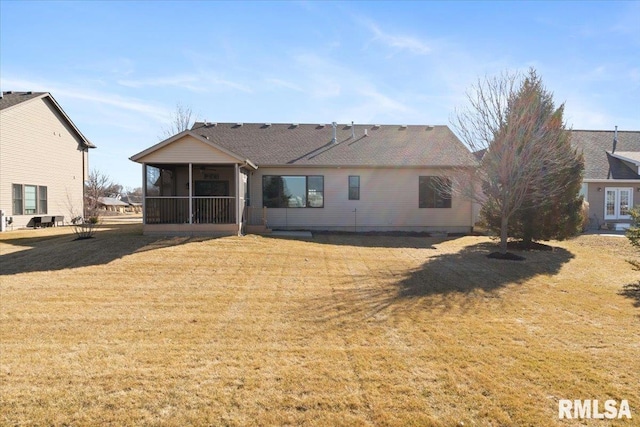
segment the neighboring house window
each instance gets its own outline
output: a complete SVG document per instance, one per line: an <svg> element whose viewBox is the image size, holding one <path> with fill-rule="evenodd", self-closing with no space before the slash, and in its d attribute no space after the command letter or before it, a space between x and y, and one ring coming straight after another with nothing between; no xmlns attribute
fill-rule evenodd
<svg viewBox="0 0 640 427"><path fill-rule="evenodd" d="M35 214L37 211L37 186L29 185L24 185L24 213L28 215L29 214Z"/></svg>
<svg viewBox="0 0 640 427"><path fill-rule="evenodd" d="M47 214L47 187L45 186L39 186L38 189L39 196L38 207L38 213L41 214Z"/></svg>
<svg viewBox="0 0 640 427"><path fill-rule="evenodd" d="M605 188L605 220L610 219L631 219L629 212L633 205L633 188Z"/></svg>
<svg viewBox="0 0 640 427"><path fill-rule="evenodd" d="M20 184L13 184L13 215L23 215L23 186Z"/></svg>
<svg viewBox="0 0 640 427"><path fill-rule="evenodd" d="M324 176L287 176L265 175L263 178L263 206L270 208L302 208L306 207L315 208L322 208L324 205Z"/></svg>
<svg viewBox="0 0 640 427"><path fill-rule="evenodd" d="M419 176L419 208L451 208L451 183L449 179L441 177L431 176Z"/></svg>
<svg viewBox="0 0 640 427"><path fill-rule="evenodd" d="M348 196L349 200L359 200L360 198L360 176L349 176L348 179L349 188L348 191Z"/></svg>
<svg viewBox="0 0 640 427"><path fill-rule="evenodd" d="M48 205L47 201L48 197L47 186L42 186L13 184L13 214L16 215L43 214L47 214L48 209Z"/></svg>

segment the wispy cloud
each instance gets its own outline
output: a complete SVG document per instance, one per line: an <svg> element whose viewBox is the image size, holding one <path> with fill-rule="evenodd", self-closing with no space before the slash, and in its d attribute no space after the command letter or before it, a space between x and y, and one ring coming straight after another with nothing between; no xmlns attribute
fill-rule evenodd
<svg viewBox="0 0 640 427"><path fill-rule="evenodd" d="M264 80L268 84L276 88L283 88L288 89L299 92L302 92L303 90L298 84L288 81L276 78L268 78Z"/></svg>
<svg viewBox="0 0 640 427"><path fill-rule="evenodd" d="M431 53L433 49L428 43L415 37L401 34L393 34L383 31L375 22L368 21L363 24L374 34L374 39L387 46L399 50L405 50L417 55L426 55Z"/></svg>
<svg viewBox="0 0 640 427"><path fill-rule="evenodd" d="M253 92L250 87L244 84L221 78L212 73L204 72L192 74L181 74L173 76L154 77L139 79L134 79L118 80L117 83L123 86L132 88L153 87L174 87L187 90L194 92L208 92L220 87L227 88L247 93Z"/></svg>
<svg viewBox="0 0 640 427"><path fill-rule="evenodd" d="M166 121L169 116L168 111L151 104L144 102L134 98L126 97L107 92L100 92L93 89L81 88L71 88L65 85L61 85L55 82L49 82L42 80L36 80L18 79L9 77L2 79L2 86L14 88L16 90L23 90L46 91L52 93L53 97L60 98L65 97L73 99L77 99L114 107L124 110L140 113L159 121Z"/></svg>
<svg viewBox="0 0 640 427"><path fill-rule="evenodd" d="M197 91L198 89L197 85L198 79L195 75L178 75L174 76L157 77L142 79L123 79L117 80L117 83L123 86L134 88L149 87L164 87L171 86Z"/></svg>

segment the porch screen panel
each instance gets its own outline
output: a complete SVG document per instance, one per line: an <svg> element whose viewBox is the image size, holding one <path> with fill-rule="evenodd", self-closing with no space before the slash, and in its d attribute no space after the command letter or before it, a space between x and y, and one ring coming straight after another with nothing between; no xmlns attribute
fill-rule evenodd
<svg viewBox="0 0 640 427"><path fill-rule="evenodd" d="M160 186L161 172L160 168L154 167L155 166L146 165L146 196L160 196Z"/></svg>

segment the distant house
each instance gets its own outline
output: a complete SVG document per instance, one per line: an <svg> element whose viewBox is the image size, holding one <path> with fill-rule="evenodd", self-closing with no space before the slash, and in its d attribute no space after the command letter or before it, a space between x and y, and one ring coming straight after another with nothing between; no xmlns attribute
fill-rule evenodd
<svg viewBox="0 0 640 427"><path fill-rule="evenodd" d="M38 222L38 217L47 216L66 217L67 223L71 216L82 215L84 183L88 172L88 150L95 147L78 129L52 96L46 92L3 92L0 102L0 208L6 217L12 217L14 227L24 227Z"/></svg>
<svg viewBox="0 0 640 427"><path fill-rule="evenodd" d="M274 229L337 230L354 231L418 231L469 232L475 221L472 203L456 196L446 188L446 177L456 168L475 168L477 161L447 126L431 126L235 123L219 124L198 122L190 129L167 139L131 157L143 166L143 216L145 233L191 233L212 232L234 234L243 232L245 226L267 226Z"/></svg>
<svg viewBox="0 0 640 427"><path fill-rule="evenodd" d="M111 212L125 213L129 205L128 203L123 201L118 197L98 197L97 204L98 208L104 210Z"/></svg>
<svg viewBox="0 0 640 427"><path fill-rule="evenodd" d="M589 212L592 228L612 227L617 228L627 227L630 221L629 209L635 205L640 205L640 131L613 131L572 130L572 144L583 152L585 160L585 170L582 191L590 207Z"/></svg>

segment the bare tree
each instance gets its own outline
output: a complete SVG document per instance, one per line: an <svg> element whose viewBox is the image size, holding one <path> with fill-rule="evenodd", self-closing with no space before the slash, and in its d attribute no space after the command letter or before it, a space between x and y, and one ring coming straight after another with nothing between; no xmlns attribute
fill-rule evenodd
<svg viewBox="0 0 640 427"><path fill-rule="evenodd" d="M114 184L110 177L106 174L94 168L89 174L88 179L85 185L85 212L84 216L88 218L98 216L99 198L109 196L114 189L121 186Z"/></svg>
<svg viewBox="0 0 640 427"><path fill-rule="evenodd" d="M575 152L556 149L561 146L566 130L562 120L564 104L555 109L552 96L544 87L535 70L531 69L524 79L521 75L505 73L498 77L481 79L467 95L470 106L456 114L452 124L465 144L480 157L478 168L472 172L466 171L454 174L455 188L462 194L482 204L500 217L500 253L506 255L509 220L522 206L526 199L529 208L542 204L545 198L563 192L566 188L549 186L547 176L549 171L554 171L575 164ZM477 183L482 183L479 191Z"/></svg>
<svg viewBox="0 0 640 427"><path fill-rule="evenodd" d="M180 103L176 103L176 110L172 113L170 121L166 127L164 127L160 139L165 139L191 128L195 119L192 109L184 106Z"/></svg>

